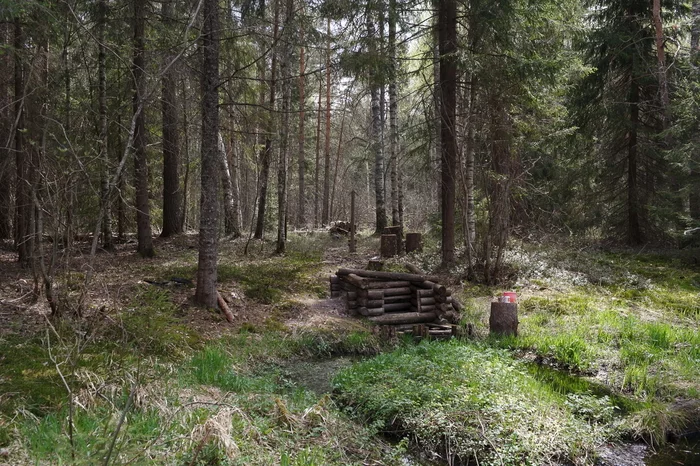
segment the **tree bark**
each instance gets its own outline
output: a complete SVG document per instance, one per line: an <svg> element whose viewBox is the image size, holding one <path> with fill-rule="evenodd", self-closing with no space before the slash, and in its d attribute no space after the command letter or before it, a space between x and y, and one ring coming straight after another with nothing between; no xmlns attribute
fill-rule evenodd
<svg viewBox="0 0 700 466"><path fill-rule="evenodd" d="M657 58L657 71L661 97L662 109L661 108L663 129L667 128L668 109L670 104L669 97L666 73L665 52L663 25L661 15L661 0L653 0L652 5L652 14L655 31L655 39Z"/></svg>
<svg viewBox="0 0 700 466"><path fill-rule="evenodd" d="M276 252L280 254L284 254L286 247L286 226L287 204L287 168L289 157L291 98L291 80L292 42L291 31L293 27L294 15L294 0L286 0L286 6L280 68L282 80L282 113L281 136L278 167L277 193L278 197L278 224Z"/></svg>
<svg viewBox="0 0 700 466"><path fill-rule="evenodd" d="M330 67L331 47L331 28L330 17L327 20L327 43L326 66L326 122L324 160L324 184L323 197L322 218L321 223L323 227L329 224L330 194L330 162L331 158L330 149L331 121L331 71Z"/></svg>
<svg viewBox="0 0 700 466"><path fill-rule="evenodd" d="M225 235L236 238L240 236L240 229L237 223L237 216L236 207L234 201L235 200L232 177L228 161L227 152L221 131L218 135L218 149L217 153L221 178L224 203L224 229Z"/></svg>
<svg viewBox="0 0 700 466"><path fill-rule="evenodd" d="M24 65L22 56L24 49L24 35L19 17L14 19L14 45L15 59L14 68L15 134L16 186L16 192L15 203L16 207L15 228L15 242L18 253L18 261L22 267L30 267L33 248L33 230L31 221L33 214L33 204L31 198L31 173L33 169L31 165L31 157L25 147L24 141L25 125L24 110L25 96Z"/></svg>
<svg viewBox="0 0 700 466"><path fill-rule="evenodd" d="M301 42L299 64L299 122L298 145L298 186L299 190L298 195L297 218L296 224L299 229L306 224L306 216L305 212L306 202L305 192L306 188L305 183L305 136L304 132L305 120L305 59L304 36L304 27L303 22L300 25L300 38Z"/></svg>
<svg viewBox="0 0 700 466"><path fill-rule="evenodd" d="M401 226L401 220L399 210L398 163L398 127L397 74L396 37L396 25L397 19L396 0L389 0L389 6L388 43L390 64L389 89L389 130L390 138L389 145L391 172L391 198L392 224L395 226Z"/></svg>
<svg viewBox="0 0 700 466"><path fill-rule="evenodd" d="M176 72L173 65L162 77L162 128L163 158L163 228L160 236L165 237L182 232L182 194L179 181L179 166L180 162L179 145L179 127L177 107L176 78ZM173 0L164 0L162 4L162 11L163 23L166 28L173 26ZM174 58L167 53L163 65L169 64Z"/></svg>
<svg viewBox="0 0 700 466"><path fill-rule="evenodd" d="M202 32L201 45L203 59L201 79L202 91L202 132L201 155L201 184L199 254L195 298L197 302L211 308L217 308L218 295L216 287L217 281L218 237L218 171L220 155L218 153L219 120L218 99L219 71L219 12L217 0L204 0L203 9L204 27Z"/></svg>
<svg viewBox="0 0 700 466"><path fill-rule="evenodd" d="M318 107L317 114L316 144L315 159L314 184L314 228L319 228L319 223L320 192L319 188L320 162L320 148L321 132L322 110L322 94L323 80L321 76L319 80Z"/></svg>
<svg viewBox="0 0 700 466"><path fill-rule="evenodd" d="M638 159L637 136L639 120L639 108L640 92L638 82L633 70L630 79L630 127L628 137L628 154L627 158L628 182L628 198L627 202L628 218L627 235L629 245L638 245L642 243L642 235L640 221L640 208L638 188Z"/></svg>
<svg viewBox="0 0 700 466"><path fill-rule="evenodd" d="M275 121L275 101L276 97L277 47L273 45L269 86L269 109L267 131L265 145L261 155L260 187L257 220L254 238L263 240L264 234L267 194L270 167L273 150L273 142L272 135L276 128ZM276 42L279 34L279 4L281 0L275 0L275 6L273 32L273 44Z"/></svg>
<svg viewBox="0 0 700 466"><path fill-rule="evenodd" d="M145 95L146 78L145 73L145 4L143 0L133 0L134 14L133 61L132 65L133 85L133 107L134 113L138 113L136 120L136 132L134 138L134 154L136 197L135 201L136 211L138 245L137 250L142 257L154 257L150 216L150 210L148 176L148 163L146 149L145 111L137 112Z"/></svg>
<svg viewBox="0 0 700 466"><path fill-rule="evenodd" d="M11 80L0 82L0 240L12 239L12 225L11 166L12 122L12 98L10 90ZM0 44L9 50L12 46L12 23L0 24ZM5 70L12 70L12 53L4 53L0 59L0 67Z"/></svg>
<svg viewBox="0 0 700 466"><path fill-rule="evenodd" d="M441 185L442 201L441 205L442 227L442 265L448 266L454 263L454 242L455 178L457 152L455 126L457 75L456 57L457 41L457 6L455 0L441 0L439 4L438 17L438 37L440 57L440 82L441 174Z"/></svg>
<svg viewBox="0 0 700 466"><path fill-rule="evenodd" d="M105 31L107 20L107 5L106 0L99 0L97 4L97 23L98 61L98 93L99 135L100 153L99 157L102 161L101 180L101 191L100 200L103 214L102 219L102 241L104 249L109 251L114 250L112 226L112 221L110 177L110 163L108 137L107 102L106 61Z"/></svg>
<svg viewBox="0 0 700 466"><path fill-rule="evenodd" d="M700 150L697 149L698 145L698 136L696 135L694 139L696 140L695 147L691 153L690 168L690 184L689 205L691 218L695 220L700 220ZM691 62L694 66L696 81L700 75L698 68L700 64L700 0L694 0L692 6L692 21L690 43L691 50L690 55Z"/></svg>

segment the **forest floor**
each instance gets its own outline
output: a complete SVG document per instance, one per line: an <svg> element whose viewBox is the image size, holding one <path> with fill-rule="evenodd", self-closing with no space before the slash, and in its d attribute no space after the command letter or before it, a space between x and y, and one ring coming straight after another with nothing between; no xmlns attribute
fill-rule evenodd
<svg viewBox="0 0 700 466"><path fill-rule="evenodd" d="M14 254L0 248L0 464L273 464L290 465L401 464L613 464L622 465L667 464L668 446L662 455L649 455L668 440L697 429L700 418L700 271L688 253L611 251L550 245L515 244L508 256L509 278L501 287L472 286L462 281L459 266L443 279L466 305L461 325L473 328L472 337L448 342L379 341L365 322L347 314L340 300L328 300L328 276L340 266L363 267L379 248L376 238L363 237L357 254L348 255L346 241L320 232L291 235L286 256L272 255L273 244L256 241L235 240L220 243L219 288L236 316L231 325L217 312L196 306L192 300L197 258L196 235L156 240L157 258L138 259L133 244L119 245L115 253L101 252L92 260L85 249L57 258L56 288L64 318L49 319L45 299L31 304L32 275L17 266ZM488 336L488 302L505 289L517 289L520 301L520 336L496 340ZM429 247L424 253L389 261L388 268L401 270L405 261L433 271L438 253ZM674 459L700 465L700 450L670 447Z"/></svg>

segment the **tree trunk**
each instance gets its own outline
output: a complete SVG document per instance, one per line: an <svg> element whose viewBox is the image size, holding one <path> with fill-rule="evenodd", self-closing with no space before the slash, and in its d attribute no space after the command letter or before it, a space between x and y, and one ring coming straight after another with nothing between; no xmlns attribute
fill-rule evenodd
<svg viewBox="0 0 700 466"><path fill-rule="evenodd" d="M136 120L136 132L134 138L134 154L136 197L135 201L136 211L138 246L138 253L143 257L154 257L150 216L150 210L148 178L148 163L146 149L145 111L138 112ZM135 114L145 95L146 78L145 73L145 4L143 0L134 0L134 40L133 44L134 52L132 73L133 77L133 108Z"/></svg>
<svg viewBox="0 0 700 466"><path fill-rule="evenodd" d="M661 108L663 129L666 129L667 125L669 103L669 97L666 74L665 53L663 26L661 15L661 0L653 0L652 5L652 13L655 32L655 40L657 56L657 71L661 97L662 109Z"/></svg>
<svg viewBox="0 0 700 466"><path fill-rule="evenodd" d="M348 99L352 86L349 86L346 91L344 99L341 120L340 133L339 131L334 172L332 189L330 203L330 214L332 218L336 213L334 210L334 204L337 182L337 180L340 162L342 158L342 148L344 129L345 128L346 114Z"/></svg>
<svg viewBox="0 0 700 466"><path fill-rule="evenodd" d="M0 82L0 241L12 238L11 158L12 130L13 123L10 86L11 80ZM12 23L0 24L0 44L8 50L12 48ZM0 58L0 67L5 70L12 70L12 53L4 53Z"/></svg>
<svg viewBox="0 0 700 466"><path fill-rule="evenodd" d="M324 226L329 225L330 192L330 156L331 114L331 71L330 67L331 47L331 34L330 17L327 20L327 43L326 66L326 126L325 139L324 162L324 185L323 198L322 217L321 224Z"/></svg>
<svg viewBox="0 0 700 466"><path fill-rule="evenodd" d="M319 227L319 207L320 196L319 185L320 163L320 149L322 110L322 92L323 80L321 76L319 80L318 107L317 116L316 144L315 159L314 186L314 229Z"/></svg>
<svg viewBox="0 0 700 466"><path fill-rule="evenodd" d="M101 193L100 198L102 214L102 240L104 249L109 251L114 250L112 226L110 175L110 163L108 139L107 100L106 61L105 31L107 19L107 7L106 0L99 0L97 6L98 76L98 97L99 129L100 158L102 162L101 177Z"/></svg>
<svg viewBox="0 0 700 466"><path fill-rule="evenodd" d="M298 145L298 171L299 185L297 215L297 219L296 223L298 228L302 227L306 224L305 205L306 201L305 192L305 136L304 132L305 118L305 59L304 36L304 28L303 21L300 25L300 35L301 44L300 48L299 69L299 122Z"/></svg>
<svg viewBox="0 0 700 466"><path fill-rule="evenodd" d="M176 85L176 71L172 65L169 70L162 75L162 128L163 158L163 228L160 237L165 237L182 232L182 198L179 180L179 136ZM166 28L173 27L173 0L163 0L162 9L163 24ZM165 66L171 63L174 57L167 54L163 61Z"/></svg>
<svg viewBox="0 0 700 466"><path fill-rule="evenodd" d="M638 245L642 243L642 235L640 221L640 208L638 188L638 158L637 137L639 118L639 85L633 69L630 79L630 127L628 137L628 158L627 162L628 176L628 198L627 202L628 218L627 235L629 245Z"/></svg>
<svg viewBox="0 0 700 466"><path fill-rule="evenodd" d="M278 203L278 226L276 252L280 254L284 254L286 247L286 226L287 204L287 168L289 157L291 98L291 72L292 50L292 38L291 31L293 27L294 15L294 0L286 0L286 7L280 69L282 80L282 113L281 136L278 167L278 181L277 185Z"/></svg>
<svg viewBox="0 0 700 466"><path fill-rule="evenodd" d="M455 126L457 79L456 53L457 41L456 27L457 23L457 6L455 0L443 0L439 2L438 21L438 31L440 59L440 73L441 171L441 183L442 201L441 205L442 227L442 264L446 266L454 263L454 242L455 178L457 154Z"/></svg>
<svg viewBox="0 0 700 466"><path fill-rule="evenodd" d="M270 76L269 87L269 109L267 131L265 145L261 155L260 187L257 222L254 237L257 239L263 239L264 235L267 193L270 167L273 149L273 142L272 135L276 128L275 119L276 78L277 58L277 46L273 45ZM280 0L275 0L274 24L273 29L273 44L277 42L279 31L279 6Z"/></svg>
<svg viewBox="0 0 700 466"><path fill-rule="evenodd" d="M201 79L202 89L202 132L201 155L201 184L199 254L195 298L197 302L211 308L216 308L218 299L217 288L218 230L218 173L220 156L218 152L219 121L218 98L219 72L219 12L217 0L204 0L203 9L204 27L202 32L201 45L203 59Z"/></svg>
<svg viewBox="0 0 700 466"><path fill-rule="evenodd" d="M240 177L240 158L236 143L236 138L234 128L234 122L231 120L230 156L228 159L228 165L231 171L232 194L233 212L234 218L233 216L232 234L234 238L240 237L242 234L242 217L241 200Z"/></svg>
<svg viewBox="0 0 700 466"><path fill-rule="evenodd" d="M236 220L237 214L234 202L233 183L228 160L226 147L220 131L218 134L218 149L217 154L222 185L224 204L224 231L226 236L230 236L236 238L240 236L240 232Z"/></svg>
<svg viewBox="0 0 700 466"><path fill-rule="evenodd" d="M697 148L699 144L697 134L694 138L695 142L691 155L690 166L690 184L689 205L691 218L695 220L700 220L700 152ZM690 55L691 62L694 66L696 83L700 74L698 70L698 65L700 65L700 0L694 0L692 6L692 20L690 44L691 48Z"/></svg>
<svg viewBox="0 0 700 466"><path fill-rule="evenodd" d="M31 219L33 215L33 204L31 198L31 160L24 143L25 124L24 112L25 94L24 69L22 53L24 49L24 37L20 19L15 17L14 24L14 42L15 60L14 67L15 137L16 181L16 192L15 243L19 254L18 261L23 268L31 266L33 232Z"/></svg>
<svg viewBox="0 0 700 466"><path fill-rule="evenodd" d="M399 211L398 160L398 133L397 114L398 110L397 93L397 70L396 43L396 25L397 19L396 0L389 0L389 30L388 34L390 67L389 98L389 123L390 143L391 187L392 224L395 226L401 226L401 221Z"/></svg>

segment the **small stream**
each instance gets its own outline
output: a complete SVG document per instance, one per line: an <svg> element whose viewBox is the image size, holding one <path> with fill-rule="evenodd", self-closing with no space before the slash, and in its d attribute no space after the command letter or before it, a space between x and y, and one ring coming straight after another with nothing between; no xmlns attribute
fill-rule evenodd
<svg viewBox="0 0 700 466"><path fill-rule="evenodd" d="M700 466L700 432L693 433L679 438L675 442L666 444L650 455L647 446L630 444L617 447L605 453L604 464L614 464L618 466ZM565 395L572 394L588 393L598 397L607 396L618 409L620 414L624 414L634 411L636 403L634 401L614 393L605 385L546 366L533 363L528 365L528 372L537 379L549 385L554 391Z"/></svg>

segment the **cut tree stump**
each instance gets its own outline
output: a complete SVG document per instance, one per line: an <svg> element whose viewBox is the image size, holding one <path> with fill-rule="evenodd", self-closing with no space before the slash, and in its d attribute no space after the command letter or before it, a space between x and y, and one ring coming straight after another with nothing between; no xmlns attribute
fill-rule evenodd
<svg viewBox="0 0 700 466"><path fill-rule="evenodd" d="M382 234L381 237L381 246L380 246L382 258L390 258L396 256L398 251L398 242L397 235L391 234Z"/></svg>
<svg viewBox="0 0 700 466"><path fill-rule="evenodd" d="M415 251L419 251L419 252L423 250L422 235L421 233L407 233L405 242L406 244L406 252L409 253Z"/></svg>
<svg viewBox="0 0 700 466"><path fill-rule="evenodd" d="M489 323L490 333L496 335L512 335L517 336L518 323L517 310L517 304L513 303L507 303L493 302L491 305L491 309Z"/></svg>
<svg viewBox="0 0 700 466"><path fill-rule="evenodd" d="M396 247L397 254L402 254L404 250L403 249L403 241L402 226L392 226L388 227L384 227L383 234L388 235L396 235L397 239L397 249Z"/></svg>
<svg viewBox="0 0 700 466"><path fill-rule="evenodd" d="M382 271L384 266L384 262L383 261L371 259L368 263L367 270L380 271Z"/></svg>

